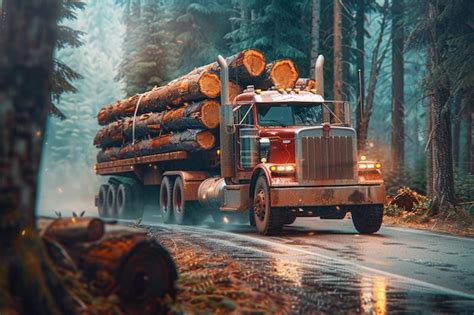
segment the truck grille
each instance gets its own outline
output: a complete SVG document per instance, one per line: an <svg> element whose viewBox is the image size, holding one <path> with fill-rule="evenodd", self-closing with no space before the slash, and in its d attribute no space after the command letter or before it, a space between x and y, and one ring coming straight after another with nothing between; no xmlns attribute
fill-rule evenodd
<svg viewBox="0 0 474 315"><path fill-rule="evenodd" d="M345 179L354 179L354 163L353 138L349 136L333 136L328 138L309 136L302 136L302 174L303 180L322 180Z"/></svg>

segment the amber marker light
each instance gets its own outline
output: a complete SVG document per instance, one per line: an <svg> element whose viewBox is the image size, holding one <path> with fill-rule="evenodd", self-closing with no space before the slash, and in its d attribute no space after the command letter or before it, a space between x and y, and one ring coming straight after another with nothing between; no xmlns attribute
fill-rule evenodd
<svg viewBox="0 0 474 315"><path fill-rule="evenodd" d="M221 154L221 150L219 149L217 149L216 154L219 155Z"/></svg>
<svg viewBox="0 0 474 315"><path fill-rule="evenodd" d="M382 165L381 163L375 163L375 168L377 169L381 169Z"/></svg>
<svg viewBox="0 0 474 315"><path fill-rule="evenodd" d="M284 164L282 165L273 165L270 167L270 171L274 173L281 174L292 174L295 172L295 168L294 165L288 164Z"/></svg>

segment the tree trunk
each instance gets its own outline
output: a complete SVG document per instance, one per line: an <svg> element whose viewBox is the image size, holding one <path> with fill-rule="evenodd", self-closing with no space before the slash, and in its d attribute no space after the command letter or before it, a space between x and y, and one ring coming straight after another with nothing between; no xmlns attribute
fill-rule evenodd
<svg viewBox="0 0 474 315"><path fill-rule="evenodd" d="M434 159L432 142L433 126L432 112L433 104L433 91L431 90L426 91L427 96L426 113L426 125L427 129L426 131L427 137L426 150L426 195L431 198L433 198L434 188L434 169L433 171L434 164L433 159ZM426 64L427 73L433 73L433 67L431 54L431 50L428 50L428 54Z"/></svg>
<svg viewBox="0 0 474 315"><path fill-rule="evenodd" d="M161 87L156 87L140 96L141 95L135 95L127 99L108 105L100 110L98 116L98 121L101 126L121 118L132 116L135 112L138 101L140 100L138 114L150 112L159 112L171 107L179 107L181 103L219 97L220 91L220 80L218 75L221 71L217 61L208 65L198 68L183 76L172 81L166 85ZM234 83L243 84L250 82L261 75L265 68L265 59L263 53L257 50L252 49L248 49L226 59L229 66L229 77Z"/></svg>
<svg viewBox="0 0 474 315"><path fill-rule="evenodd" d="M168 134L145 140L140 141L134 144L128 144L120 148L116 147L107 148L100 151L97 156L97 160L99 163L121 159L167 152L180 151L185 151L192 152L208 150L212 149L214 147L216 138L209 130L189 129L185 131L172 134Z"/></svg>
<svg viewBox="0 0 474 315"><path fill-rule="evenodd" d="M333 47L333 77L334 75L333 84L333 97L335 101L342 101L342 48L341 11L341 5L340 0L333 0L333 24L334 34L333 38L334 42ZM340 115L340 104L336 103L334 107L334 112L337 117L341 116Z"/></svg>
<svg viewBox="0 0 474 315"><path fill-rule="evenodd" d="M49 314L73 314L77 312L71 295L65 288L51 266L35 226L35 206L37 181L45 124L49 109L52 81L52 65L53 50L56 40L56 21L61 3L56 0L23 1L5 0L4 4L8 11L3 37L7 45L0 45L0 121L0 138L2 142L0 149L0 244L2 249L0 253L0 313Z"/></svg>
<svg viewBox="0 0 474 315"><path fill-rule="evenodd" d="M473 151L472 144L472 115L473 117L472 103L474 99L474 92L470 91L469 96L466 100L465 104L466 104L465 114L466 134L466 138L464 154L464 174L472 174L472 149Z"/></svg>
<svg viewBox="0 0 474 315"><path fill-rule="evenodd" d="M292 60L286 59L280 59L266 65L265 70L261 76L253 82L256 88L265 89L269 89L274 86L274 87L286 89L287 88L293 88L298 80L299 75L295 65Z"/></svg>
<svg viewBox="0 0 474 315"><path fill-rule="evenodd" d="M460 152L461 125L462 107L463 97L462 93L458 93L454 99L453 122L453 157L454 167L455 171L459 170Z"/></svg>
<svg viewBox="0 0 474 315"><path fill-rule="evenodd" d="M403 20L404 6L403 0L392 1L391 15L392 13L392 26L391 30L392 44L392 125L391 144L392 170L398 174L402 174L404 170L404 149L405 145L404 120L404 24Z"/></svg>
<svg viewBox="0 0 474 315"><path fill-rule="evenodd" d="M433 177L434 181L433 190L433 200L431 210L432 216L441 212L450 211L451 206L455 203L454 182L452 149L451 122L449 106L450 93L449 84L449 79L446 73L428 73L433 80L433 84L432 121L433 133L432 131L433 167ZM446 57L446 47L439 43L438 35L442 26L436 26L432 34L429 38L428 55L432 58L431 65L438 65L442 63ZM429 2L427 18L434 22L438 18L439 14L438 6Z"/></svg>
<svg viewBox="0 0 474 315"><path fill-rule="evenodd" d="M163 133L188 129L215 129L219 124L219 102L212 100L204 100L204 101L187 104L179 108L159 113L147 113L136 117L135 124L135 139L141 139L152 136L157 136ZM129 117L112 123L98 131L94 139L94 145L101 147L119 146L126 142L131 142L133 138L133 118Z"/></svg>
<svg viewBox="0 0 474 315"><path fill-rule="evenodd" d="M365 0L358 0L357 4L356 21L356 48L358 75L359 88L358 91L358 99L356 111L356 125L357 137L358 151L363 147L363 143L360 138L361 131L361 123L363 114L365 110L364 108L365 90L365 64L364 66L365 58L365 48L364 44L365 34L365 29L364 25L365 19Z"/></svg>
<svg viewBox="0 0 474 315"><path fill-rule="evenodd" d="M358 137L358 146L359 152L364 152L366 148L366 142L367 142L370 119L372 114L376 88L378 81L378 76L386 55L388 47L388 44L381 53L380 51L387 23L388 13L388 0L384 0L382 19L378 38L372 53L370 73L365 107L360 120L360 125Z"/></svg>
<svg viewBox="0 0 474 315"><path fill-rule="evenodd" d="M321 0L312 0L312 12L311 35L311 47L310 70L310 75L311 79L315 79L315 63L319 53L320 29L320 22Z"/></svg>

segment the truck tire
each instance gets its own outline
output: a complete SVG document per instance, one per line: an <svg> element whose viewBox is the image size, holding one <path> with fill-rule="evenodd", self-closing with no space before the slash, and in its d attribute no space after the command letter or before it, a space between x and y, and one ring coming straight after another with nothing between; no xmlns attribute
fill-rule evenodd
<svg viewBox="0 0 474 315"><path fill-rule="evenodd" d="M167 176L165 176L162 181L160 186L159 203L159 207L161 216L164 223L173 223L174 219L173 217L172 202L172 184L171 179Z"/></svg>
<svg viewBox="0 0 474 315"><path fill-rule="evenodd" d="M115 185L109 184L108 186L106 203L106 207L107 211L106 211L108 219L109 218L116 218L117 216L116 208L116 204L117 186Z"/></svg>
<svg viewBox="0 0 474 315"><path fill-rule="evenodd" d="M371 234L376 232L380 229L383 219L383 212L384 208L383 205L367 205L363 206L357 206L352 209L352 219L354 226L359 233L364 234Z"/></svg>
<svg viewBox="0 0 474 315"><path fill-rule="evenodd" d="M176 223L182 225L190 225L195 223L198 217L197 211L200 210L196 206L195 202L190 201L186 201L184 195L184 185L181 177L177 177L174 183L173 188L172 201L173 213Z"/></svg>
<svg viewBox="0 0 474 315"><path fill-rule="evenodd" d="M107 208L107 199L108 185L104 184L100 186L97 198L97 204L98 212L99 216L104 218L107 217L108 213Z"/></svg>
<svg viewBox="0 0 474 315"><path fill-rule="evenodd" d="M253 198L253 209L256 226L258 232L263 235L275 235L281 233L281 231L285 222L286 214L282 209L274 208L271 207L270 193L270 189L265 176L260 176L256 182Z"/></svg>
<svg viewBox="0 0 474 315"><path fill-rule="evenodd" d="M125 183L120 183L117 190L116 201L117 217L124 219L137 219L136 215L135 202L134 194L132 188L129 184Z"/></svg>

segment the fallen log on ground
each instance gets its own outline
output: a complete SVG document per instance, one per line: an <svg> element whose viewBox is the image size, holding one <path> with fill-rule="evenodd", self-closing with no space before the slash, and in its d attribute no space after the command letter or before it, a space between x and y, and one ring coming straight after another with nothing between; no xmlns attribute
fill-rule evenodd
<svg viewBox="0 0 474 315"><path fill-rule="evenodd" d="M101 126L121 118L134 115L137 104L140 98L140 104L138 110L138 114L149 112L159 112L171 107L176 107L185 102L196 101L218 97L220 93L220 82L219 75L220 69L216 61L208 65L198 68L183 76L161 87L156 87L150 91L143 94L143 96L135 95L127 99L108 105L100 110L98 116L98 121ZM263 53L257 50L252 49L248 49L228 58L230 77L236 84L245 84L261 75L265 67L265 59Z"/></svg>
<svg viewBox="0 0 474 315"><path fill-rule="evenodd" d="M55 219L46 229L44 235L57 241L63 244L69 244L81 242L89 242L98 240L104 235L104 222L97 218L84 218L72 217L70 218Z"/></svg>
<svg viewBox="0 0 474 315"><path fill-rule="evenodd" d="M127 144L119 148L117 147L105 148L100 151L97 156L97 162L104 162L127 158L132 158L137 156L141 156L182 150L183 151L192 152L209 150L213 148L216 142L216 138L213 133L207 130L195 129L188 129L188 130L171 134L167 134L149 139L139 141L134 144Z"/></svg>
<svg viewBox="0 0 474 315"><path fill-rule="evenodd" d="M298 79L299 75L295 65L292 60L286 59L280 59L266 65L265 70L261 76L256 80L254 84L256 88L263 89L269 89L273 87L280 88L293 88Z"/></svg>
<svg viewBox="0 0 474 315"><path fill-rule="evenodd" d="M217 127L219 123L219 102L212 100L206 100L199 102L195 102L190 104L186 103L182 107L158 113L146 113L135 118L135 139L141 139L151 136L156 136L163 132L178 131L188 129L213 129ZM127 142L131 142L133 138L133 117L129 117L112 123L99 130L94 139L94 146L101 147L119 146Z"/></svg>
<svg viewBox="0 0 474 315"><path fill-rule="evenodd" d="M173 261L167 251L154 240L148 240L145 232L125 231L116 231L107 233L101 240L91 243L84 243L66 248L86 279L91 283L91 291L95 294L101 296L109 296L116 293L126 314L152 314L163 313L166 309L165 300L166 296L173 300L177 294L174 284L177 278L177 272Z"/></svg>

